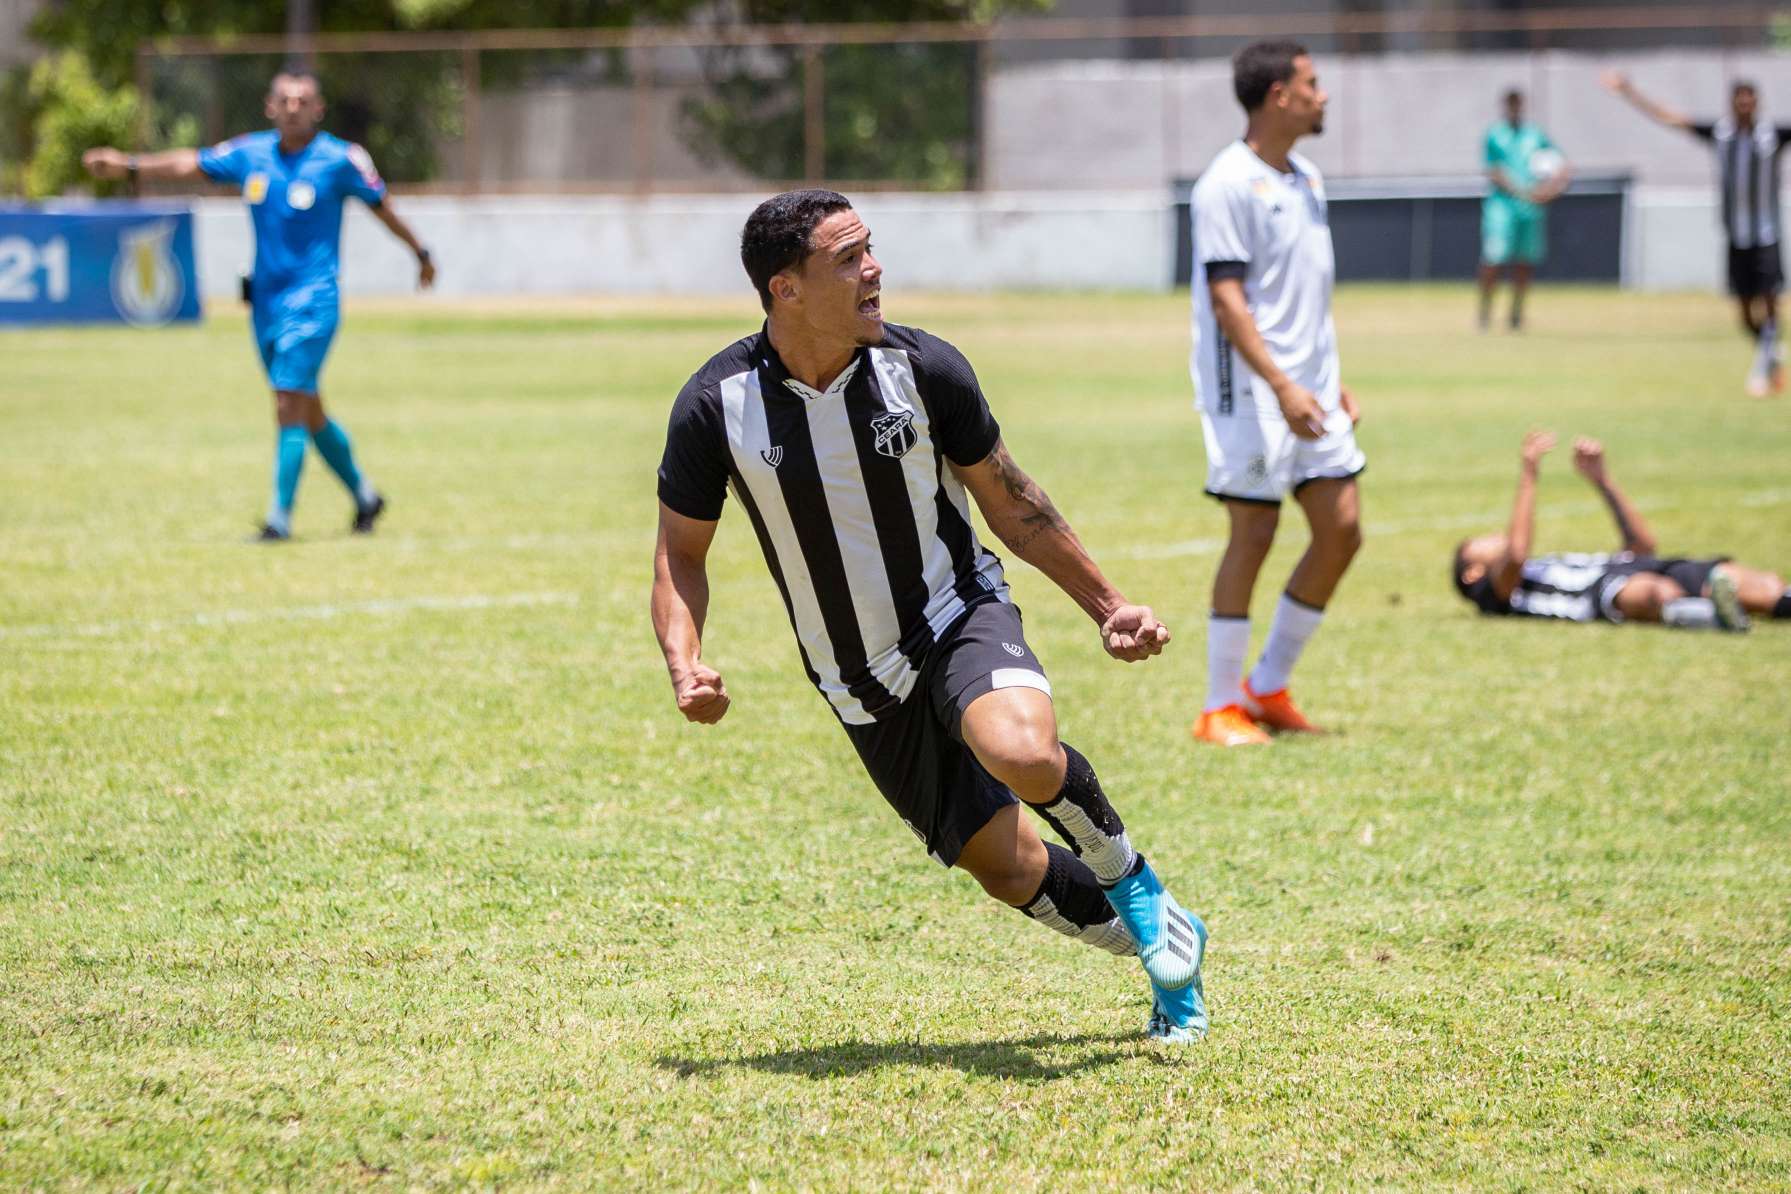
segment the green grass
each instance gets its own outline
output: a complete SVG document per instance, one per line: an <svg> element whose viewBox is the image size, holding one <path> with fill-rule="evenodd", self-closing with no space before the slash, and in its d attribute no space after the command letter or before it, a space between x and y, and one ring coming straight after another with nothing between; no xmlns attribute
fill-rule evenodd
<svg viewBox="0 0 1791 1194"><path fill-rule="evenodd" d="M1203 619L1221 518L1200 492L1204 462L1185 378L1186 297L891 298L892 314L955 340L977 365L1018 460L1045 483L1116 581L1176 628L1167 656L1130 669L1104 659L1080 614L1033 571L1012 568L1032 639L1054 676L1065 734L1094 760L1143 849L1210 928L1211 1039L1180 1052L1142 1042L1148 995L1137 969L1050 935L931 863L874 792L801 667L749 528L730 508L717 541L708 657L729 679L735 710L713 730L679 722L646 618L655 468L669 400L688 373L757 316L745 302L352 307L326 391L393 507L375 539L348 538L348 499L313 457L289 547L244 546L268 485L269 409L239 315L223 309L202 329L0 335L0 1186L129 1188L558 1186L1065 1189L1398 1186L1429 1189L1783 1187L1791 1182L1791 629L1766 625L1748 638L1480 620L1447 587L1446 558L1457 537L1502 522L1525 427L1598 434L1667 546L1791 568L1791 405L1739 398L1747 351L1716 299L1543 291L1525 337L1473 335L1464 289L1345 289L1338 302L1346 374L1364 402L1366 548L1300 671L1302 700L1341 734L1247 753L1194 748L1185 732L1203 693ZM1541 547L1596 549L1612 539L1598 503L1558 457L1544 481ZM1256 605L1261 620L1303 539L1292 516Z"/></svg>

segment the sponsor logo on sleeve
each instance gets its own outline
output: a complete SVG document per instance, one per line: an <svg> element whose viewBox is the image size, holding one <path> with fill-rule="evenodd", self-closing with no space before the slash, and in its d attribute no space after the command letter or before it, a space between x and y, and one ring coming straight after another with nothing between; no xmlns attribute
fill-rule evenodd
<svg viewBox="0 0 1791 1194"><path fill-rule="evenodd" d="M382 188L384 184L368 152L360 144L352 144L347 151L347 158L359 173L364 183L371 188Z"/></svg>

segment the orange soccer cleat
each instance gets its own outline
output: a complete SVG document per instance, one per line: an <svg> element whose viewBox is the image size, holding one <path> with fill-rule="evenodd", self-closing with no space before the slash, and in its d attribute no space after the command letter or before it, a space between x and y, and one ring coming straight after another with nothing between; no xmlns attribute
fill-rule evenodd
<svg viewBox="0 0 1791 1194"><path fill-rule="evenodd" d="M1273 730L1285 732L1323 733L1321 729L1309 721L1294 704L1285 687L1273 693L1259 694L1252 691L1247 680L1242 684L1245 697L1244 709L1256 722Z"/></svg>
<svg viewBox="0 0 1791 1194"><path fill-rule="evenodd" d="M1267 744L1270 740L1269 736L1252 721L1248 713L1239 704L1232 704L1213 710L1204 711L1193 725L1191 732L1196 740L1224 746Z"/></svg>

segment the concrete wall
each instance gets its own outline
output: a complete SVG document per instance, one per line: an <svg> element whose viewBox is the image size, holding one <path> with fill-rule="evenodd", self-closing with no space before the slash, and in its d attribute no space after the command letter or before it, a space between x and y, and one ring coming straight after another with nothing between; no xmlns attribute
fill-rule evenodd
<svg viewBox="0 0 1791 1194"><path fill-rule="evenodd" d="M1301 144L1323 171L1336 176L1449 175L1479 173L1482 134L1497 114L1499 94L1514 85L1530 94L1531 112L1583 172L1632 172L1642 184L1706 186L1714 173L1710 155L1691 139L1650 123L1600 86L1599 71L1614 66L1627 70L1645 92L1698 118L1713 118L1726 109L1728 80L1749 76L1761 85L1768 115L1791 123L1791 54L1683 50L1603 56L1564 52L1390 55L1374 57L1317 57L1320 80L1332 96L1325 134ZM1242 129L1243 117L1231 93L1229 64L1222 60L1147 62L1111 60L1010 66L994 75L987 98L989 185L1012 190L1085 186L1107 189L1167 187L1171 179L1192 177Z"/></svg>
<svg viewBox="0 0 1791 1194"><path fill-rule="evenodd" d="M42 5L42 0L0 0L0 68L30 61L36 56L37 49L24 35L31 20Z"/></svg>
<svg viewBox="0 0 1791 1194"><path fill-rule="evenodd" d="M396 204L439 258L441 294L454 295L621 293L734 294L747 285L737 260L739 231L757 195L632 198L603 197L397 197ZM1034 288L1160 290L1172 285L1175 232L1169 194L1152 191L952 195L868 194L857 201L874 234L891 289L977 290ZM1626 284L1643 289L1712 289L1720 285L1722 240L1711 188L1644 188L1633 196L1624 260ZM343 236L344 286L349 294L403 294L414 286L414 265L408 254L361 206L351 205ZM201 288L209 297L229 296L252 257L252 232L240 202L207 198L196 203Z"/></svg>

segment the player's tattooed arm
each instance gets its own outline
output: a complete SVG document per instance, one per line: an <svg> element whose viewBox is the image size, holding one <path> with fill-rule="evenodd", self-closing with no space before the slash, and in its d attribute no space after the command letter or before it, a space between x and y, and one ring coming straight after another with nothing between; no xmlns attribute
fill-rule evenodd
<svg viewBox="0 0 1791 1194"><path fill-rule="evenodd" d="M1639 555L1653 555L1657 549L1657 542L1651 528L1642 514L1608 472L1601 442L1588 437L1580 437L1574 444L1574 465L1584 478L1596 488L1606 503L1621 536L1624 550Z"/></svg>
<svg viewBox="0 0 1791 1194"><path fill-rule="evenodd" d="M988 462L992 467L1008 502L1004 512L1018 520L1015 524L996 527L993 514L985 508L985 516L990 517L992 527L1010 549L1025 558L1027 548L1047 534L1066 535L1080 548L1073 531L1055 507L1047 493L1017 465L1003 443L998 443Z"/></svg>
<svg viewBox="0 0 1791 1194"><path fill-rule="evenodd" d="M1102 573L1044 489L1017 465L1004 443L998 442L992 453L976 466L951 465L977 502L992 532L1015 554L1044 573L1100 625L1103 647L1113 657L1130 662L1158 654L1170 636L1148 607L1130 604Z"/></svg>

